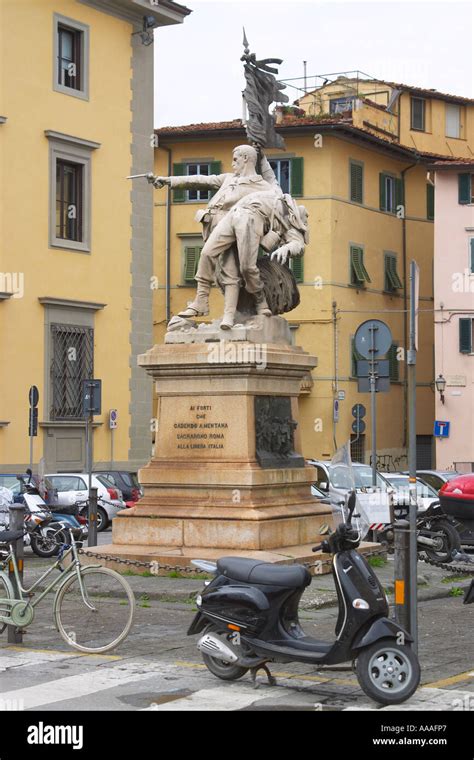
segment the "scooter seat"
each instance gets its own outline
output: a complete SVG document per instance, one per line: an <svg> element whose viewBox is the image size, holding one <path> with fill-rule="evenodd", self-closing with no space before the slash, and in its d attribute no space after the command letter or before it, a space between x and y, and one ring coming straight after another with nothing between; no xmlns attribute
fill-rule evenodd
<svg viewBox="0 0 474 760"><path fill-rule="evenodd" d="M18 530L12 530L0 531L0 543L8 543L8 542L20 539L24 534L23 528Z"/></svg>
<svg viewBox="0 0 474 760"><path fill-rule="evenodd" d="M217 560L217 568L220 573L232 579L248 583L279 586L292 588L307 587L311 582L311 576L308 570L300 565L280 566L251 559L232 557L225 557Z"/></svg>

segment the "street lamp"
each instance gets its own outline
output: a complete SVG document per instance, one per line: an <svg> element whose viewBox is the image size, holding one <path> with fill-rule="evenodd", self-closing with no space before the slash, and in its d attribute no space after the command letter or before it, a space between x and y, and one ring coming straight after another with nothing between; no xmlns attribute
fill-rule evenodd
<svg viewBox="0 0 474 760"><path fill-rule="evenodd" d="M439 374L435 381L436 388L440 394L440 400L443 405L445 400L444 393L446 385L446 380L442 374Z"/></svg>

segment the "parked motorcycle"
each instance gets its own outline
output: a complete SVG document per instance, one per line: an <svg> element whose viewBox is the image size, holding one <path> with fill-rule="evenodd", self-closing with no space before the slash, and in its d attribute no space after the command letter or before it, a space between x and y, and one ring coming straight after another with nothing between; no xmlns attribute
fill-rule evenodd
<svg viewBox="0 0 474 760"><path fill-rule="evenodd" d="M17 476L24 488L23 497L24 503L27 508L27 513L25 517L25 524L26 534L29 538L32 550L40 557L45 558L54 556L59 552L61 545L70 543L66 526L72 527L78 540L82 540L88 531L78 521L73 514L66 514L62 512L54 512L46 503L39 490L39 483L34 480L31 469L27 469L28 480L23 476Z"/></svg>
<svg viewBox="0 0 474 760"><path fill-rule="evenodd" d="M424 552L432 561L443 563L449 563L453 561L453 556L460 548L460 536L455 526L447 519L438 502L418 514L416 525L417 531L417 553ZM377 540L387 543L389 549L393 549L394 539L394 524L387 524L377 532ZM405 513L398 516L405 518Z"/></svg>
<svg viewBox="0 0 474 760"><path fill-rule="evenodd" d="M247 558L224 557L215 564L195 559L192 563L202 571L215 573L215 577L197 598L198 611L187 633L191 635L202 633L197 646L209 671L222 680L240 679L250 668L254 684L257 671L262 668L266 670L270 683L275 683L267 668L267 662L301 662L321 666L353 661L360 686L369 697L382 704L398 704L408 699L416 690L420 677L419 663L410 645L413 639L405 630L389 617L388 601L380 582L362 555L356 551L363 533L364 515L358 515L359 525L352 525L357 496L353 490L349 495L346 508L335 531L312 551L322 550L333 554L333 575L338 595L339 611L334 640L324 641L308 636L302 628L298 618L298 607L301 596L312 580L309 571L301 565L279 566Z"/></svg>

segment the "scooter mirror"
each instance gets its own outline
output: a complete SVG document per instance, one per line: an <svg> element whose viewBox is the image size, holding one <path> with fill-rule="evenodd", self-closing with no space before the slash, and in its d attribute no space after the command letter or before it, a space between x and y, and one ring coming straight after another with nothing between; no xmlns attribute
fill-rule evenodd
<svg viewBox="0 0 474 760"><path fill-rule="evenodd" d="M351 522L352 517L356 504L356 494L354 490L352 490L349 494L347 502L348 511L348 515L347 522L349 525Z"/></svg>

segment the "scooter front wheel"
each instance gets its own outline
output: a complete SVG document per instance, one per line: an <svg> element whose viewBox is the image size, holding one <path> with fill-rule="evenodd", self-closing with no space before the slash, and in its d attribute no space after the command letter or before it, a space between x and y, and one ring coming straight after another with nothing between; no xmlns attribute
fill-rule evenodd
<svg viewBox="0 0 474 760"><path fill-rule="evenodd" d="M249 669L247 668L220 660L204 653L202 653L202 657L205 664L212 674L223 680L237 680L245 675ZM226 643L229 643L229 632L211 625L205 629L204 633L213 633L226 639Z"/></svg>
<svg viewBox="0 0 474 760"><path fill-rule="evenodd" d="M420 679L420 669L417 657L409 646L397 644L393 639L386 638L378 641L360 652L356 662L356 672L361 688L371 699L384 705L399 704L410 698L417 689Z"/></svg>

